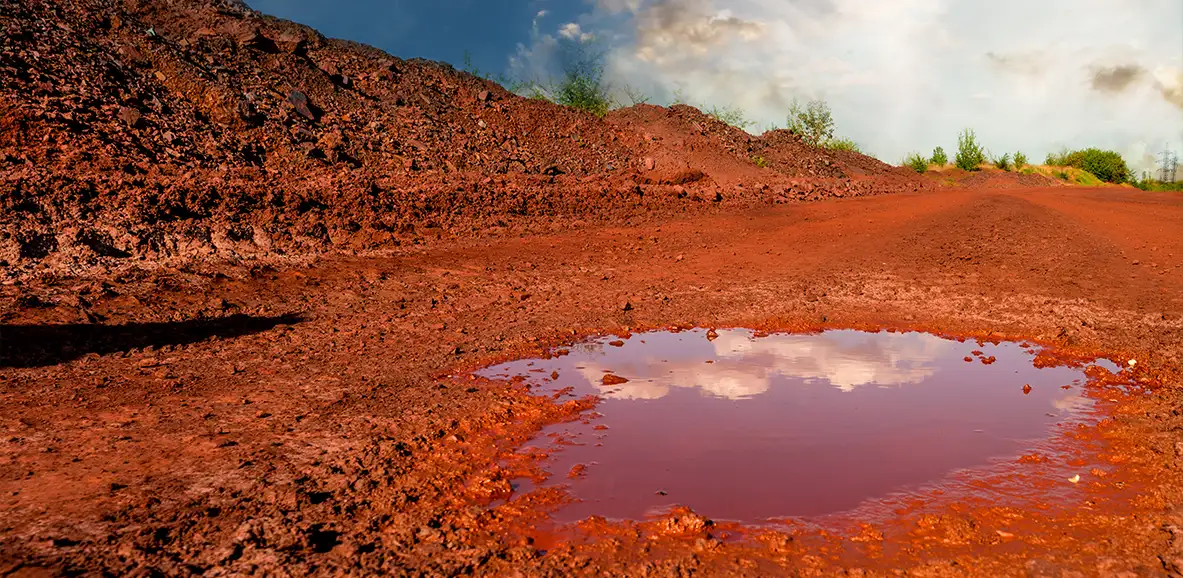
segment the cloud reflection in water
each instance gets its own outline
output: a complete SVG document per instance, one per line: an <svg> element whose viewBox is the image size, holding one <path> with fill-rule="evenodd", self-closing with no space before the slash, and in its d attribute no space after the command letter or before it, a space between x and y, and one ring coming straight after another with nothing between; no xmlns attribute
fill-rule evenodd
<svg viewBox="0 0 1183 578"><path fill-rule="evenodd" d="M606 351L600 360L581 363L579 371L604 397L612 399L659 399L676 387L698 388L708 395L734 400L747 399L766 392L773 377L797 379L807 382L825 382L846 393L867 385L896 386L921 382L938 372L934 361L954 343L923 333L885 333L874 336L846 331L829 332L819 335L774 335L753 339L745 331L719 331L719 337L710 344L712 351L701 352L691 343L661 358L624 356L625 360L615 364L612 351ZM607 370L629 379L628 383L604 387L600 381ZM702 339L698 334L686 334L686 339ZM714 363L703 363L704 358L711 358Z"/></svg>

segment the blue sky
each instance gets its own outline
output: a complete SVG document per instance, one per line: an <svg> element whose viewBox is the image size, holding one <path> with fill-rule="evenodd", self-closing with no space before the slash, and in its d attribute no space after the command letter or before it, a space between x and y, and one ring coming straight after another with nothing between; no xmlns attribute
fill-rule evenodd
<svg viewBox="0 0 1183 578"><path fill-rule="evenodd" d="M1058 149L1094 146L1120 151L1138 170L1154 166L1154 154L1168 146L1183 151L1183 2L1176 0L991 0L698 0L244 0L257 10L312 26L328 36L368 43L401 58L420 57L448 62L461 69L466 49L481 72L543 82L558 70L566 47L586 42L604 57L604 81L619 102L627 104L626 93L641 92L657 104L667 104L676 92L699 108L736 107L758 128L783 123L792 100L824 99L832 108L839 136L850 137L868 153L895 164L910 152L928 152L939 145L951 151L962 128L972 128L992 154L1022 151L1035 161ZM1095 75L1117 67L1135 71L1124 86L1102 88Z"/></svg>
<svg viewBox="0 0 1183 578"><path fill-rule="evenodd" d="M245 0L255 10L313 27L326 36L353 40L374 46L400 58L420 57L448 62L461 69L465 50L471 51L473 64L484 72L501 73L507 69L508 60L517 50L518 44L530 45L533 21L540 11L546 10L548 14L538 21L540 26L571 21L590 7L581 0Z"/></svg>

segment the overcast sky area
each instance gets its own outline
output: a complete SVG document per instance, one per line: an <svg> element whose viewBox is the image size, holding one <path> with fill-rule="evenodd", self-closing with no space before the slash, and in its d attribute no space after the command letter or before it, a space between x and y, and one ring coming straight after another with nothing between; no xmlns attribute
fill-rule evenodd
<svg viewBox="0 0 1183 578"><path fill-rule="evenodd" d="M605 54L606 79L624 102L625 85L651 96L654 103L667 104L678 90L692 104L741 107L760 130L771 123L783 126L792 99L824 98L832 107L839 135L854 139L867 152L894 164L911 151L929 152L938 144L953 153L960 129L972 128L991 153L1023 151L1036 162L1053 150L1094 146L1119 150L1136 169L1152 168L1154 154L1166 148L1183 150L1183 2L1176 0L996 0L986 3L969 0L447 0L246 0L254 9L314 26L327 35L373 44L399 57L421 56L461 65L463 51L470 50L477 68L543 79L558 72L561 47L579 43Z"/></svg>

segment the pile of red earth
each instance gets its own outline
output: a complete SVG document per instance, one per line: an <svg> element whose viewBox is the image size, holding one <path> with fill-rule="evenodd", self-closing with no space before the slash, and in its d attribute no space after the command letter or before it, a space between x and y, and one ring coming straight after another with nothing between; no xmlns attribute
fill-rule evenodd
<svg viewBox="0 0 1183 578"><path fill-rule="evenodd" d="M835 153L811 148L786 130L755 137L687 107L640 106L613 112L606 119L510 93L495 84L435 62L397 59L366 45L327 39L306 27L262 15L239 4L217 0L63 0L52 2L19 1L0 4L0 163L0 261L9 271L99 265L130 259L233 258L396 247L446 235L481 234L507 227L567 227L582 221L607 222L655 215L920 189L936 184L854 153Z"/></svg>

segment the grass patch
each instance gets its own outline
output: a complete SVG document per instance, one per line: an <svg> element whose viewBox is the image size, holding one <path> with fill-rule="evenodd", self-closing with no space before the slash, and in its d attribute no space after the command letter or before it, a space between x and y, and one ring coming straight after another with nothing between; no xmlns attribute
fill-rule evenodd
<svg viewBox="0 0 1183 578"><path fill-rule="evenodd" d="M1067 182L1083 186L1101 186L1105 184L1102 180L1087 171L1069 166L1028 165L1019 172L1026 174L1037 174Z"/></svg>

